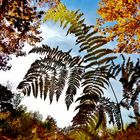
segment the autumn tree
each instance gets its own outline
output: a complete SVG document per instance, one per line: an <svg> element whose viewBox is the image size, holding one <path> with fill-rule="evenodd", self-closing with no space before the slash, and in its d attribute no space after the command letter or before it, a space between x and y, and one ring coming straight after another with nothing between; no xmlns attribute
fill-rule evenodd
<svg viewBox="0 0 140 140"><path fill-rule="evenodd" d="M111 40L117 39L118 44L116 50L115 48L115 52L117 52L124 53L122 52L129 53L140 53L140 0L101 0L99 4L100 8L98 10L98 14L102 17L98 19L97 18L97 23L100 27L100 31L104 33L107 33L108 37L108 41L113 41ZM108 25L110 26L102 26L100 25L105 25L105 23L109 23L107 22L112 23Z"/></svg>
<svg viewBox="0 0 140 140"><path fill-rule="evenodd" d="M41 21L41 17L43 13L43 11L39 10L38 7L43 6L46 2L49 6L50 7L54 7L58 2L59 4L59 0L36 0L38 1L32 0L0 0L0 35L1 33L0 40L0 70L8 70L12 66L8 65L9 58L10 60L10 55L13 54L17 56L20 56L25 54L26 53L21 51L24 46L26 42L31 45L33 46L37 43L35 42L39 42L43 39L38 35L41 33L39 27L40 29Z"/></svg>

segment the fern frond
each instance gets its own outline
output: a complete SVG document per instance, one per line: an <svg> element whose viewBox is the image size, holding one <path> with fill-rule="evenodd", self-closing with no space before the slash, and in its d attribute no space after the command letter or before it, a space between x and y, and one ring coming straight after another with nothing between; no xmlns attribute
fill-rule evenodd
<svg viewBox="0 0 140 140"><path fill-rule="evenodd" d="M81 125L79 126L84 127L88 124L90 124L88 122L90 118L91 118L94 111L92 110L94 110L96 105L95 104L93 101L93 105L91 102L90 104L86 103L81 104L75 108L77 109L75 110L79 109L79 110L75 117L73 117L72 123L73 121L73 126L77 126Z"/></svg>
<svg viewBox="0 0 140 140"><path fill-rule="evenodd" d="M96 105L97 99L96 101L98 95L100 98L103 93L103 88L105 88L108 83L108 78L109 68L110 64L106 64L107 62L116 59L115 55L111 56L110 54L112 54L112 50L108 49L104 49L101 47L107 43L107 39L103 36L97 35L98 30L92 26L87 26L84 22L83 14L78 11L71 11L66 8L61 2L57 6L47 11L44 21L49 20L51 20L55 22L60 22L60 27L64 28L68 27L67 34L74 34L76 38L76 44L80 47L79 51L85 51L86 55L84 58L84 63L85 63L84 67L86 71L84 75L82 77L82 81L83 93L82 97L77 100L80 100L80 105L75 109L79 109L79 111L75 117L73 119L73 124L82 124L84 125L89 122L90 119L93 115L96 111L94 110ZM73 79L71 74L68 78L68 88L66 94L66 98L65 100L67 105L67 109L69 106L73 101L73 97L75 94L78 87L80 87L78 74L77 72L76 77L73 72ZM66 57L62 55L62 61L63 59L66 63L69 62L69 67L77 66L79 62L80 64L79 57L74 59L68 56ZM113 74L117 75L119 73L119 69L118 71L113 71ZM97 68L93 73L89 71L93 68ZM89 99L89 94L92 98L93 99ZM60 51L58 55L61 55Z"/></svg>
<svg viewBox="0 0 140 140"><path fill-rule="evenodd" d="M137 120L139 120L138 113L139 115L139 105L137 99L138 101L138 96L140 92L139 80L140 78L140 62L138 58L136 64L134 64L134 63L129 57L127 61L124 56L122 56L123 58L123 62L121 66L120 65L121 71L121 75L120 82L122 83L123 89L124 95L123 93L124 100L124 104L126 104L127 102L128 105L124 107L128 108L128 106L132 106ZM127 101L129 100L130 102Z"/></svg>
<svg viewBox="0 0 140 140"><path fill-rule="evenodd" d="M111 123L112 121L113 124L116 123L118 127L118 129L121 129L121 121L119 107L116 103L110 101L110 99L103 97L101 99L100 97L99 106L99 113L100 115L100 110L102 112L102 110L103 109L106 113L107 111L107 115L108 114L110 119L109 123ZM102 121L101 120L100 117L103 117L102 116L102 114L101 112L101 116L99 117L99 121ZM114 119L115 117L115 121ZM101 122L98 122L100 123L101 123Z"/></svg>
<svg viewBox="0 0 140 140"><path fill-rule="evenodd" d="M83 73L83 66L81 65L83 61L79 56L72 57L70 54L71 50L67 52L62 52L64 51L58 49L58 47L56 48L52 48L46 45L42 45L42 48L35 48L29 52L32 53L36 53L43 54L46 56L44 57L39 59L32 63L31 66L24 77L23 81L21 82L17 88L21 90L26 95L30 96L31 91L36 99L40 94L40 98L44 98L44 100L46 99L48 94L50 101L50 103L52 103L54 95L56 95L57 102L59 98L62 93L66 83L68 84L68 87L66 91L66 99L65 99L68 109L73 100L73 98L81 84L81 80Z"/></svg>
<svg viewBox="0 0 140 140"><path fill-rule="evenodd" d="M68 78L68 88L66 92L66 96L65 100L68 110L69 108L69 107L73 101L73 98L76 93L78 87L79 89L80 85L80 84L83 73L83 69L80 67L75 67L71 69L70 70L70 74Z"/></svg>

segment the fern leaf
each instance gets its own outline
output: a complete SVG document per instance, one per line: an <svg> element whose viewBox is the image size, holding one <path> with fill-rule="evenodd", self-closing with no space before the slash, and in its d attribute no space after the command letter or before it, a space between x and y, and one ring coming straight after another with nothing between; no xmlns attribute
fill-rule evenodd
<svg viewBox="0 0 140 140"><path fill-rule="evenodd" d="M70 106L73 101L73 97L76 93L76 87L71 85L72 86L68 86L66 93L65 102L67 106L67 109L68 111Z"/></svg>
<svg viewBox="0 0 140 140"><path fill-rule="evenodd" d="M65 86L66 80L68 76L68 70L64 69L60 70L60 73L58 77L58 82L56 84L56 100L58 101L59 98L62 93L63 90Z"/></svg>

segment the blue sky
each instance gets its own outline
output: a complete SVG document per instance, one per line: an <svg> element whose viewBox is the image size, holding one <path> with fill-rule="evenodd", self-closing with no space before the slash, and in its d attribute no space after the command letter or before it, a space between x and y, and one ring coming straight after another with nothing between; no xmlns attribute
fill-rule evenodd
<svg viewBox="0 0 140 140"><path fill-rule="evenodd" d="M70 9L75 10L80 9L80 11L84 13L84 17L86 18L86 22L91 24L95 24L97 16L98 16L97 13L98 4L99 0L79 0L81 1L77 0L62 0L63 3Z"/></svg>
<svg viewBox="0 0 140 140"><path fill-rule="evenodd" d="M45 102L40 99L35 99L32 97L25 97L22 102L22 104L25 104L28 108L28 110L40 111L41 115L42 113L45 118L48 114L55 118L58 124L58 126L62 127L70 125L72 118L76 113L77 112L73 112L76 104L75 103L71 106L69 111L66 110L66 106L64 104L64 95L63 95L58 103L54 102L50 106L48 100L45 101ZM66 30L60 29L59 24L55 24L51 22L45 22L41 27L42 32L42 36L44 39L43 43L45 43L53 47L60 46L60 48L64 50L65 51L74 48L72 52L72 55L77 55L78 51L78 47L77 45L74 49L75 43L75 39L74 35L70 35L66 36ZM15 88L22 79L26 73L31 64L37 57L36 55L28 55L30 56L15 58L17 57L13 57L13 60L11 61L12 65L13 66L11 70L7 72L4 72L0 71L0 76L2 77L0 80L1 83L4 83L9 80L13 83ZM80 9L80 11L84 13L84 17L86 18L86 23L91 24L95 24L96 20L97 16L98 17L97 13L97 9L99 0L62 0L62 2L69 8L67 9L75 10ZM116 83L116 81L113 81L113 85L118 97L121 98L122 89L121 86ZM131 113L126 111L123 111L123 117L125 122L129 121L127 115L131 115L128 113ZM109 89L109 92L106 92L106 95L114 100L114 99ZM116 45L116 43L112 42L107 45L107 46L112 47ZM27 43L25 49L23 50L29 51L31 48ZM139 55L131 55L134 58ZM118 87L120 88L116 88L116 84Z"/></svg>

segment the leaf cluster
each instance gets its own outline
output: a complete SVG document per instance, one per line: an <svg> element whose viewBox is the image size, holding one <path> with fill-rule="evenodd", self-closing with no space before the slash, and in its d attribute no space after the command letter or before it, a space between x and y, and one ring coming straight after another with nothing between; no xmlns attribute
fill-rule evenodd
<svg viewBox="0 0 140 140"><path fill-rule="evenodd" d="M99 7L98 12L101 17L102 18L97 19L97 25L99 26L100 30L103 34L107 34L107 40L110 41L114 40L116 37L118 43L117 47L115 50L115 52L124 53L124 52L129 53L140 53L140 10L139 0L118 0L120 1L112 0L111 1L105 0L101 0L99 3ZM110 26L107 26L107 22L114 23ZM106 26L101 26L104 25Z"/></svg>
<svg viewBox="0 0 140 140"><path fill-rule="evenodd" d="M10 57L11 54L15 54L16 56L20 56L25 55L25 52L22 51L23 46L24 48L25 42L26 42L30 44L31 45L35 45L36 42L40 42L42 39L39 35L41 32L39 30L40 25L41 21L41 16L42 18L43 11L41 11L37 10L37 5L33 5L32 2L33 1L23 0L3 0L0 4L0 35L1 33L0 40L0 60L1 58L0 65L0 70L5 70L10 69L11 66L8 65L8 61Z"/></svg>

